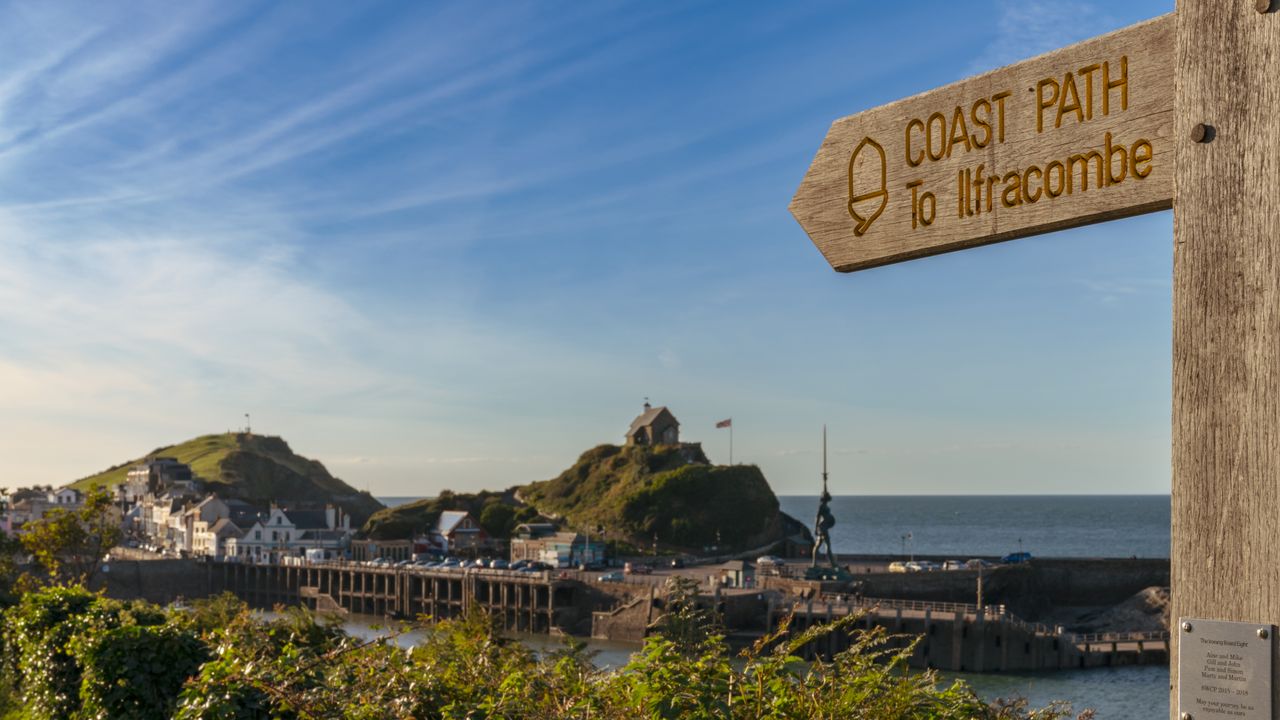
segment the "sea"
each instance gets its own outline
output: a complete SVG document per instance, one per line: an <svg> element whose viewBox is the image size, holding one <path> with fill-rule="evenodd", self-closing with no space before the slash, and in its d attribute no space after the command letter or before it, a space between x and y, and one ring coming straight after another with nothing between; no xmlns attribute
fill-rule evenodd
<svg viewBox="0 0 1280 720"><path fill-rule="evenodd" d="M830 533L836 553L913 556L999 556L1022 550L1036 557L1120 557L1169 558L1170 548L1170 499L1168 495L1098 495L936 496L837 496L829 505L837 522ZM943 681L964 680L984 698L1025 697L1036 707L1058 700L1070 701L1076 711L1093 708L1099 720L1165 720L1168 716L1169 671L1165 666L1139 666L1036 673L979 674L943 673ZM820 500L817 496L779 496L782 511L811 526ZM622 645L593 643L599 665L616 666L625 663L631 648ZM393 506L420 499L416 497L380 497L384 505ZM528 638L535 648L548 645L548 638Z"/></svg>
<svg viewBox="0 0 1280 720"><path fill-rule="evenodd" d="M830 530L833 549L838 553L888 555L999 556L1022 550L1038 557L1120 557L1169 558L1170 548L1170 497L1166 495L1098 495L936 496L836 496L829 505L837 524ZM780 496L781 510L812 527L819 501L818 496Z"/></svg>

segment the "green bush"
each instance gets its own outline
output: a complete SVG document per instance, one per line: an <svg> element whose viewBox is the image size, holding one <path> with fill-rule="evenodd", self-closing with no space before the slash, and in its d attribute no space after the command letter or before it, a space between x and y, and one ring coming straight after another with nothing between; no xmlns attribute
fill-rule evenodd
<svg viewBox="0 0 1280 720"><path fill-rule="evenodd" d="M76 621L86 615L97 600L97 596L80 587L52 587L23 596L18 605L6 612L6 624L16 642L16 677L13 685L18 688L32 720L67 720L79 709L80 666L70 644L79 625Z"/></svg>
<svg viewBox="0 0 1280 720"><path fill-rule="evenodd" d="M298 716L296 708L314 706L313 696L328 690L346 695L350 689L341 685L327 687L326 672L339 672L345 664L330 660L343 651L358 644L332 622L320 622L302 607L287 609L282 617L264 623L243 611L225 628L210 639L216 643L212 653L213 657L181 691L174 720L290 720ZM339 715L311 715L311 717L343 717ZM383 678L390 683L395 678Z"/></svg>
<svg viewBox="0 0 1280 720"><path fill-rule="evenodd" d="M285 610L281 616L265 622L226 596L186 612L164 613L151 604L111 602L76 588L54 588L27 596L4 617L17 651L24 711L0 688L0 714L24 720L292 720L331 718L354 720L437 718L452 720L574 718L597 720L675 720L679 718L913 720L1054 720L1068 717L1065 706L1032 711L1019 702L988 705L961 682L940 688L936 674L909 672L905 666L914 646L903 646L881 628L858 630L856 616L790 636L785 626L735 657L720 635L715 617L698 600L692 583L673 584L653 635L627 665L611 672L597 669L582 644L570 639L562 649L541 655L499 633L491 619L474 608L464 619L436 624L414 648L404 649L387 637L360 641L301 608ZM829 632L849 633L851 646L831 660L800 661L805 647Z"/></svg>
<svg viewBox="0 0 1280 720"><path fill-rule="evenodd" d="M195 674L208 657L205 647L194 634L172 627L150 627L133 625L114 628L92 636L77 654L84 672L80 689L81 717L87 720L165 720L170 717L179 692L188 678Z"/></svg>
<svg viewBox="0 0 1280 720"><path fill-rule="evenodd" d="M84 654L87 648L121 627L156 626L165 622L166 614L159 608L144 602L124 602L103 598L77 586L53 586L24 596L18 604L4 613L6 645L7 684L14 689L26 707L25 717L31 720L63 720L79 716L84 675ZM145 717L144 715L99 715L94 717Z"/></svg>

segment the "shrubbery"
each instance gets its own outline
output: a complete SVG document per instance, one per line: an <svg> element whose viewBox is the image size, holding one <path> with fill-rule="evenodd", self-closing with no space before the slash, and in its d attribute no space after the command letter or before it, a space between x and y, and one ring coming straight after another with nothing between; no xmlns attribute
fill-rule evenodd
<svg viewBox="0 0 1280 720"><path fill-rule="evenodd" d="M689 587L675 587L657 632L626 666L610 672L597 669L584 645L571 640L559 651L540 656L519 642L503 638L486 616L476 611L463 620L442 623L413 649L400 648L392 639L360 640L298 608L264 621L232 598L201 602L188 611L163 611L151 605L108 600L76 588L54 588L31 594L4 613L4 684L15 697L0 699L3 720L247 720L475 718L575 718L609 720L700 718L918 720L1050 720L1068 717L1064 707L1029 712L1019 703L988 706L961 683L938 689L933 673L908 673L904 665L911 649L894 649L883 629L856 630L850 620L834 624L834 632L853 632L854 646L831 661L800 662L800 649L825 631L815 629L788 639L776 634L735 658L715 630L713 618L694 604Z"/></svg>
<svg viewBox="0 0 1280 720"><path fill-rule="evenodd" d="M206 648L195 635L170 626L153 627L129 625L87 636L77 658L84 669L80 687L81 717L93 720L112 720L118 718L166 718L171 715L178 694L188 679L198 671L207 658Z"/></svg>

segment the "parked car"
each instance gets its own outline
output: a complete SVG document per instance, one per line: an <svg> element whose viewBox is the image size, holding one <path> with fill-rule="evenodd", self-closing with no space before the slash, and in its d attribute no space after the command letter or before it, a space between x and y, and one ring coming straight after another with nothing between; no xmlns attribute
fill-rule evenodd
<svg viewBox="0 0 1280 720"><path fill-rule="evenodd" d="M781 557L770 555L757 557L757 565L781 565L785 564L785 560Z"/></svg>
<svg viewBox="0 0 1280 720"><path fill-rule="evenodd" d="M530 561L526 559L521 559L511 563L509 567L510 570L520 570L527 566Z"/></svg>
<svg viewBox="0 0 1280 720"><path fill-rule="evenodd" d="M888 572L893 573L904 573L908 572L907 563L900 561L893 561L888 567Z"/></svg>
<svg viewBox="0 0 1280 720"><path fill-rule="evenodd" d="M1011 553L1001 558L1001 562L1007 564L1015 564L1029 562L1032 558L1031 552L1017 552L1015 553Z"/></svg>
<svg viewBox="0 0 1280 720"><path fill-rule="evenodd" d="M647 575L652 573L652 568L647 565L638 563L633 563L627 562L624 567L624 572L628 574Z"/></svg>
<svg viewBox="0 0 1280 720"><path fill-rule="evenodd" d="M964 562L957 560L947 560L942 563L942 570L948 571L953 570L960 570L965 569L966 565Z"/></svg>
<svg viewBox="0 0 1280 720"><path fill-rule="evenodd" d="M598 577L598 582L623 582L625 579L625 574L621 571L611 571Z"/></svg>
<svg viewBox="0 0 1280 720"><path fill-rule="evenodd" d="M965 566L969 569L977 569L993 567L994 563L991 562L984 559L976 558L966 561Z"/></svg>
<svg viewBox="0 0 1280 720"><path fill-rule="evenodd" d="M490 562L489 567L492 569L504 570L509 568L510 564L506 560L498 558L500 559L495 559Z"/></svg>
<svg viewBox="0 0 1280 720"><path fill-rule="evenodd" d="M676 557L671 559L670 563L670 567L674 569L680 569L685 567L685 563L683 559L684 558Z"/></svg>

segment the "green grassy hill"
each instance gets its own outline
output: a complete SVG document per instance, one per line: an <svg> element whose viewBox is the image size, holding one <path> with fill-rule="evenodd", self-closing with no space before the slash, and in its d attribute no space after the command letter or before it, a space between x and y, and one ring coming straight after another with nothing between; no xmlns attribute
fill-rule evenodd
<svg viewBox="0 0 1280 720"><path fill-rule="evenodd" d="M360 492L341 480L332 476L320 462L296 455L282 438L241 433L226 433L203 436L174 445L157 448L145 456L112 467L100 473L76 481L70 486L84 491L96 485L113 486L124 481L130 468L148 457L168 456L190 465L194 473L204 481L208 489L225 497L236 497L259 503L281 500L337 503L352 516L353 524L359 525L383 506L366 492Z"/></svg>
<svg viewBox="0 0 1280 720"><path fill-rule="evenodd" d="M649 547L656 532L660 545L698 551L717 542L718 532L722 549L746 550L780 540L788 533L804 531L780 511L778 501L759 468L753 465L712 466L698 446L660 446L656 447L601 445L585 452L573 466L554 479L524 486L518 491L521 499L545 514L562 516L570 527L589 528L603 525L611 539L622 539L637 547Z"/></svg>

